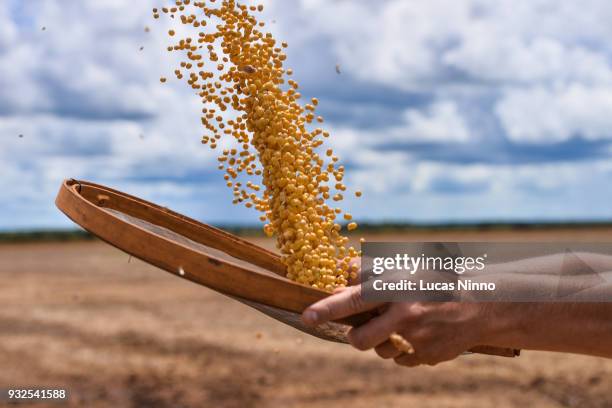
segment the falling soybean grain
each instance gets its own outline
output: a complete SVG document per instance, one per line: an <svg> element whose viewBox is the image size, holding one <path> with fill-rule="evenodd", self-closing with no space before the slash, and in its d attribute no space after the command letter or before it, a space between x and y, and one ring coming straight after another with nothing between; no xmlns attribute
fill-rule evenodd
<svg viewBox="0 0 612 408"><path fill-rule="evenodd" d="M194 30L193 35L181 38L174 27L167 32L172 42L167 47L168 52L180 52L184 58L174 72L177 79L183 80L202 100L201 123L203 128L202 143L215 150L224 138L234 141L218 155L218 168L225 172L223 178L233 194L233 203L258 210L266 235L274 236L289 278L303 284L329 291L348 284L349 279L356 277L357 267L349 261L361 253L348 244L348 237L342 234L341 220L353 220L351 215L330 206L329 202L343 200L345 170L331 148L319 154L330 134L319 126L325 119L316 113L319 102L315 97L305 104L300 103L299 83L290 78L294 71L285 68L287 43L280 43L269 33L262 31L265 24L257 19L264 5L246 5L233 0L214 2L184 0L176 2L176 7L153 9L154 18L177 15L181 24ZM357 228L356 222L349 222L346 228L351 231Z"/></svg>

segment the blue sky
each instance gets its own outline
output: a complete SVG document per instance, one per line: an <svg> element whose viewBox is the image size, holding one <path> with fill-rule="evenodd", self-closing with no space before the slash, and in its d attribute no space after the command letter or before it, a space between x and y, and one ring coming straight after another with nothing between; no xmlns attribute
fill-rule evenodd
<svg viewBox="0 0 612 408"><path fill-rule="evenodd" d="M264 14L268 29L280 40L289 41L288 60L305 96L317 96L335 149L348 169L348 185L365 193L361 200L347 200L344 205L358 220L430 222L506 220L612 220L612 38L612 5L609 1L529 0L382 0L267 0ZM53 207L53 200L62 178L82 178L113 186L211 223L257 223L257 213L230 205L231 195L215 165L215 155L200 144L199 101L185 85L173 79L161 86L159 76L171 76L176 59L165 51L170 20L153 21L150 9L165 2L117 0L4 0L0 7L0 230L71 227L71 223Z"/></svg>

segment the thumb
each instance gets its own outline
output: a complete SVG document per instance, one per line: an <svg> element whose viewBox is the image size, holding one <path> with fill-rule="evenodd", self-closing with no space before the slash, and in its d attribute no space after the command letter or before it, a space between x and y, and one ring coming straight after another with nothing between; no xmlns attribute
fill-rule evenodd
<svg viewBox="0 0 612 408"><path fill-rule="evenodd" d="M302 321L308 326L316 326L331 321L337 320L346 317L369 310L377 308L381 303L365 303L361 295L361 285L346 287L348 288L333 294L308 307L302 314Z"/></svg>

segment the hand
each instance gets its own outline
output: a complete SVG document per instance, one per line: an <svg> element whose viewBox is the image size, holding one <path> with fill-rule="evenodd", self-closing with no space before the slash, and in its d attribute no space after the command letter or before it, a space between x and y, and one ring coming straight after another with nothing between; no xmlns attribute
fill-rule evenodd
<svg viewBox="0 0 612 408"><path fill-rule="evenodd" d="M453 359L472 347L482 343L483 334L480 329L486 305L479 303L390 303L386 304L374 303L365 303L361 297L360 286L352 286L335 291L333 295L314 304L305 310L302 317L305 324L312 326L339 319L369 310L377 309L380 315L362 326L349 330L348 339L352 346L362 351L374 348L377 354L384 359L393 359L398 365L415 366L422 364L434 365L441 362ZM415 350L415 354L404 354L395 348L388 337L395 332L399 334L412 344Z"/></svg>

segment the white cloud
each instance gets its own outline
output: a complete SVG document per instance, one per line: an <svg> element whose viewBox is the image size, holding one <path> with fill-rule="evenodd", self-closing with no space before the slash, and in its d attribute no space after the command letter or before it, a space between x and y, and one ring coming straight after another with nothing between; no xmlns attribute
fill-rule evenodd
<svg viewBox="0 0 612 408"><path fill-rule="evenodd" d="M408 180L410 172L411 163L407 159L406 155L400 152L391 152L383 153L370 150L366 150L355 154L352 158L359 167L352 169L348 175L348 184L350 188L367 192L366 194L376 194L383 195L408 188L410 186ZM383 209L376 208L376 212Z"/></svg>
<svg viewBox="0 0 612 408"><path fill-rule="evenodd" d="M430 106L428 110L424 112L420 110L413 109L409 109L405 111L403 116L404 124L391 130L391 139L402 140L410 142L467 142L470 138L470 132L464 119L459 112L455 103L450 101L440 101Z"/></svg>
<svg viewBox="0 0 612 408"><path fill-rule="evenodd" d="M569 81L581 81L589 84L608 83L612 82L612 72L605 55L577 46L564 45L558 39L543 37L521 38L517 35L490 35L494 29L477 25L466 28L466 36L459 47L443 55L443 61L451 67L462 70L478 81L492 81L514 83L565 83Z"/></svg>
<svg viewBox="0 0 612 408"><path fill-rule="evenodd" d="M566 140L569 134L581 134L590 139L612 136L608 95L612 86L612 45L607 41L612 35L612 6L605 0L572 1L542 0L499 0L492 2L477 0L410 2L400 0L372 1L342 1L302 0L298 6L275 6L299 19L301 30L286 32L301 39L316 37L328 42L345 73L367 83L377 83L409 91L424 92L459 105L467 104L461 98L466 95L474 96L468 102L484 120L499 114L510 138L516 140L549 143ZM503 98L494 112L491 96ZM422 117L428 113L421 110L414 112L415 117ZM550 98L562 98L556 102Z"/></svg>
<svg viewBox="0 0 612 408"><path fill-rule="evenodd" d="M377 82L406 89L420 89L431 84L440 74L437 48L445 46L466 22L469 9L469 2L436 0L427 2L409 2L398 0L379 2L351 1L302 1L302 10L297 9L296 13L306 14L311 21L313 29L308 32L326 35L346 72L362 80L369 82Z"/></svg>
<svg viewBox="0 0 612 408"><path fill-rule="evenodd" d="M511 82L536 81L553 82L582 80L590 83L611 82L612 76L609 61L610 45L605 41L612 33L609 23L612 12L609 2L598 0L580 2L545 0L499 0L492 2L477 0L410 2L400 0L372 1L339 1L301 0L301 7L293 7L295 14L307 15L302 21L310 20L315 29L306 31L312 35L323 35L327 37L348 72L364 80L378 82L407 89L422 89L426 87L444 87L452 77L448 77L448 69L459 70L479 81L506 81ZM446 79L436 85L436 79Z"/></svg>
<svg viewBox="0 0 612 408"><path fill-rule="evenodd" d="M11 186L11 196L0 197L0 207L13 206L16 200L26 200L29 206L21 206L25 218L20 221L17 216L0 221L0 228L30 221L43 225L63 222L60 215L48 217L54 210L44 212L47 221L26 214L29 208L51 208L60 180L75 177L134 187L126 180L153 177L134 191L157 197L185 197L185 190L194 190L163 178L175 179L199 169L215 171L215 154L200 144L201 130L198 98L183 84L171 80L164 86L159 83L159 76L169 76L178 58L166 52L168 20L154 21L150 14L155 1L139 2L138 8L126 0L69 2L48 0L38 0L29 2L1 2L0 7L0 153L2 187ZM210 181L201 180L202 186Z"/></svg>
<svg viewBox="0 0 612 408"><path fill-rule="evenodd" d="M8 11L8 7L0 7L0 52L3 52L14 43L17 33L17 29L15 24L10 17Z"/></svg>
<svg viewBox="0 0 612 408"><path fill-rule="evenodd" d="M496 106L496 111L510 139L517 142L546 144L566 141L572 137L579 135L589 140L612 139L612 87L589 87L579 84L574 84L567 87L548 89L542 87L508 90Z"/></svg>
<svg viewBox="0 0 612 408"><path fill-rule="evenodd" d="M396 143L409 145L417 143L427 143L440 144L447 143L447 148L453 143L466 143L474 140L464 117L459 113L456 105L449 101L439 101L433 103L424 110L406 109L402 114L400 125L382 127L375 129L363 129L351 127L328 127L333 136L327 142L341 158L350 159L368 167L373 171L377 160L381 158L376 150L376 146L382 143ZM389 160L382 159L377 165L389 166ZM385 183L389 184L389 177L384 177ZM392 158L393 154L383 153Z"/></svg>

